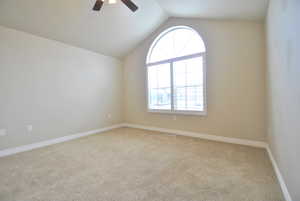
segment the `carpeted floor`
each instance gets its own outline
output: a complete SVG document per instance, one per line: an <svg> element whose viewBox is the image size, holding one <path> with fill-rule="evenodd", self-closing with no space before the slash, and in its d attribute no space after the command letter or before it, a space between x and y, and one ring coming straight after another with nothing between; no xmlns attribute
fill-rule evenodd
<svg viewBox="0 0 300 201"><path fill-rule="evenodd" d="M271 165L265 150L242 146L203 140L193 138L170 135L136 129L122 128L101 134L43 148L3 158L0 158L0 201L280 201L284 200Z"/></svg>

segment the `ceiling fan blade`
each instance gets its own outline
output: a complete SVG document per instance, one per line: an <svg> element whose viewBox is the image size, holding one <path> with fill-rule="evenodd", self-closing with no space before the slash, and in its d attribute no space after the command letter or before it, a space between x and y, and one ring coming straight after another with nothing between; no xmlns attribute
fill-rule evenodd
<svg viewBox="0 0 300 201"><path fill-rule="evenodd" d="M100 10L102 7L104 2L101 0L97 0L93 8L94 11L100 11Z"/></svg>
<svg viewBox="0 0 300 201"><path fill-rule="evenodd" d="M120 0L133 12L135 12L138 8L138 6L134 4L131 0Z"/></svg>

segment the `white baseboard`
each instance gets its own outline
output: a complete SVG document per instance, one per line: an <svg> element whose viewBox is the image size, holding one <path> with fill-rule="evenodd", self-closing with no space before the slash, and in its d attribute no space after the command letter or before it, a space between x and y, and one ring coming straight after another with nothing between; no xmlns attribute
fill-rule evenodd
<svg viewBox="0 0 300 201"><path fill-rule="evenodd" d="M269 146L265 142L248 140L218 136L212 135L193 132L177 130L162 128L155 127L145 126L134 124L122 123L124 124L119 124L108 127L103 128L85 132L54 139L49 140L31 144L17 147L0 150L0 157L8 156L14 154L31 150L47 146L72 140L91 135L107 131L118 128L125 127L135 128L148 130L161 132L166 133L170 133L172 134L186 136L215 141L228 143L244 145L249 146L262 148L266 148Z"/></svg>
<svg viewBox="0 0 300 201"><path fill-rule="evenodd" d="M122 124L118 124L112 126L94 130L76 134L71 135L58 138L40 142L31 144L3 150L0 150L0 157L3 157L11 155L22 152L28 151L39 148L45 147L51 145L60 143L76 139L99 133L100 133L114 129L124 127L124 125Z"/></svg>
<svg viewBox="0 0 300 201"><path fill-rule="evenodd" d="M260 141L247 140L241 139L218 136L200 133L186 131L170 129L154 127L138 125L136 124L131 124L125 123L124 126L125 127L143 129L148 130L161 132L165 133L169 133L173 134L178 135L193 137L202 139L215 141L228 143L235 144L250 146L254 147L265 148L267 147L267 143Z"/></svg>
<svg viewBox="0 0 300 201"><path fill-rule="evenodd" d="M273 155L269 146L266 147L266 148L270 159L274 169L276 175L282 191L285 199L287 201L292 201L291 197L286 184L281 173Z"/></svg>

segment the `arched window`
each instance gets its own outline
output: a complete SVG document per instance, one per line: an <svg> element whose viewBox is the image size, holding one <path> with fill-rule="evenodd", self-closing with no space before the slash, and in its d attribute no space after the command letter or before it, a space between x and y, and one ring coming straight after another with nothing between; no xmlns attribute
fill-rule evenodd
<svg viewBox="0 0 300 201"><path fill-rule="evenodd" d="M147 58L148 96L148 107L149 111L156 112L180 113L197 114L206 114L206 68L205 64L206 48L204 42L199 34L192 28L184 26L177 26L168 29L159 35L153 43L149 51Z"/></svg>

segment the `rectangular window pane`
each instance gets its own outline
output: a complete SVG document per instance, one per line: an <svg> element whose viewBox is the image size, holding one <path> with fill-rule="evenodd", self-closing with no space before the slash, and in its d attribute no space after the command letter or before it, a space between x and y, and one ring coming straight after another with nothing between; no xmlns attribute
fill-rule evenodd
<svg viewBox="0 0 300 201"><path fill-rule="evenodd" d="M148 88L149 92L148 94L149 109L166 110L171 110L171 85L170 64L163 64L161 65L157 65L148 67Z"/></svg>
<svg viewBox="0 0 300 201"><path fill-rule="evenodd" d="M181 111L204 111L204 90L203 86L204 82L203 71L203 57L198 57L194 58L176 62L173 63L173 70L174 104L174 110Z"/></svg>

